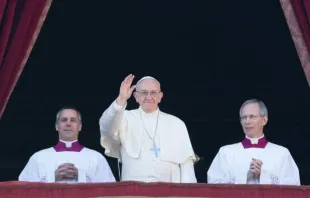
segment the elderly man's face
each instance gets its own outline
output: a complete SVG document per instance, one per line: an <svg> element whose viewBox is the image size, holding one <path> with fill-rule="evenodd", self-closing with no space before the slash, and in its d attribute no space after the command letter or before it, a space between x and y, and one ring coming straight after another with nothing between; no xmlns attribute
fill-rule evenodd
<svg viewBox="0 0 310 198"><path fill-rule="evenodd" d="M56 127L56 129L59 133L59 137L61 140L68 141L72 141L77 140L79 132L80 132L82 126L81 121L80 119L79 121L78 113L74 110L70 109L66 109L61 112L58 120L55 127Z"/></svg>
<svg viewBox="0 0 310 198"><path fill-rule="evenodd" d="M263 135L263 129L266 124L268 119L267 116L262 117L260 114L259 104L257 103L253 103L251 104L247 104L242 108L241 113L241 124L244 132L248 137L253 138L257 138Z"/></svg>
<svg viewBox="0 0 310 198"><path fill-rule="evenodd" d="M158 107L159 102L160 103L163 96L163 93L161 92L159 83L155 80L151 79L143 79L145 80L141 81L139 85L137 86L136 91L134 94L134 96L136 100L145 112L151 112L155 111Z"/></svg>

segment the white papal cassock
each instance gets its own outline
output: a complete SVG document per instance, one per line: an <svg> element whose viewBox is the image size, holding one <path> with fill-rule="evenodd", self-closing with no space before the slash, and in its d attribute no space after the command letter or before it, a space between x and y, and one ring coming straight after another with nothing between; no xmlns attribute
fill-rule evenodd
<svg viewBox="0 0 310 198"><path fill-rule="evenodd" d="M299 171L297 166L288 149L282 146L268 142L264 136L252 139L246 137L242 142L221 147L213 161L207 173L208 179L208 183L223 183L244 184L248 183L253 184L270 184L293 185L300 185L300 180ZM249 180L247 183L247 173L249 169L252 158L261 160L263 163L259 180Z"/></svg>
<svg viewBox="0 0 310 198"><path fill-rule="evenodd" d="M42 150L37 152L31 156L27 164L19 176L19 181L44 182L55 182L55 171L58 167L60 165L64 163L73 163L78 170L78 179L76 180L60 181L65 183L86 182L115 182L115 179L111 170L106 160L103 155L96 151L82 146L77 141L71 142L66 142L60 140L56 146Z"/></svg>
<svg viewBox="0 0 310 198"><path fill-rule="evenodd" d="M150 113L146 113L140 108L133 110L125 110L126 106L119 106L115 100L103 114L99 121L101 134L101 144L105 149L105 155L117 158L122 162L122 170L121 181L127 180L149 182L165 182L188 183L197 182L195 175L193 162L196 158L191 144L187 129L183 121L172 115L162 112L158 109L154 112ZM155 140L156 146L159 150L157 154L152 150L153 146L153 140ZM158 126L156 131L156 125ZM157 122L158 115L158 123Z"/></svg>

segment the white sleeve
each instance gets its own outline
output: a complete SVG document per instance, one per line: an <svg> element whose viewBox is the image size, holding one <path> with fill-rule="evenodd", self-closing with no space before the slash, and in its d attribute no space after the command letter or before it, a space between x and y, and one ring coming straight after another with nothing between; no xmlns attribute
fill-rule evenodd
<svg viewBox="0 0 310 198"><path fill-rule="evenodd" d="M35 153L34 155L32 155L24 168L20 174L18 180L21 181L38 182L42 181L41 180L39 173L39 169L38 165L37 156Z"/></svg>
<svg viewBox="0 0 310 198"><path fill-rule="evenodd" d="M223 151L223 148L221 148L213 160L211 165L207 173L207 177L208 183L234 183L234 181L232 181L229 171L227 160Z"/></svg>
<svg viewBox="0 0 310 198"><path fill-rule="evenodd" d="M44 165L41 165L43 167L40 167L39 161L38 158L38 153L36 153L32 155L24 168L20 174L18 180L20 181L39 182L44 182L51 183L55 182L55 171L48 171L48 169L44 168Z"/></svg>
<svg viewBox="0 0 310 198"><path fill-rule="evenodd" d="M187 160L183 163L180 165L181 173L181 183L197 183L197 181L194 168L194 163L192 159L189 159Z"/></svg>
<svg viewBox="0 0 310 198"><path fill-rule="evenodd" d="M95 174L92 179L91 177L91 182L116 182L116 180L105 157L100 154L98 156L98 163L95 172Z"/></svg>
<svg viewBox="0 0 310 198"><path fill-rule="evenodd" d="M123 119L124 111L126 107L126 104L123 106L118 105L115 100L109 107L109 108L105 110L101 117L99 121L100 131L101 137L100 142L102 147L105 148L105 154L110 157L119 158L120 148L120 143L119 128L120 130L122 123L123 125Z"/></svg>
<svg viewBox="0 0 310 198"><path fill-rule="evenodd" d="M284 157L280 171L279 178L279 183L282 185L300 185L300 179L299 170L293 158L288 150L287 150L286 154Z"/></svg>

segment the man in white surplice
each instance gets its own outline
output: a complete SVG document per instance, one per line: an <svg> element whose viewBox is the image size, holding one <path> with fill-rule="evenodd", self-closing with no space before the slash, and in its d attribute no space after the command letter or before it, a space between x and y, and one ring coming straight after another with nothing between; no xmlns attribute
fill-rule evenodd
<svg viewBox="0 0 310 198"><path fill-rule="evenodd" d="M82 121L80 112L77 109L69 107L65 107L57 112L55 127L59 134L59 142L53 147L41 150L33 154L19 176L19 181L42 182L52 183L50 182L66 183L87 182L114 182L116 181L108 164L104 156L96 151L82 146L78 141L78 135L82 126Z"/></svg>
<svg viewBox="0 0 310 198"><path fill-rule="evenodd" d="M105 149L105 155L117 158L122 162L122 166L121 181L127 180L147 182L164 182L187 183L195 183L197 182L194 170L194 161L196 160L186 126L179 118L161 111L158 106L163 96L159 82L154 77L145 77L138 81L136 85L132 85L134 75L130 74L125 78L120 87L120 93L116 100L103 113L99 121L101 134L101 144ZM130 110L126 110L127 101L131 96L134 89L137 90L133 93L137 102L140 105L138 109Z"/></svg>
<svg viewBox="0 0 310 198"><path fill-rule="evenodd" d="M243 130L245 134L245 138L242 142L221 147L213 161L207 173L208 179L208 183L222 183L245 184L270 184L293 185L300 185L299 171L297 166L288 149L284 147L267 141L263 131L264 126L267 124L268 116L267 108L263 102L256 99L251 99L243 103L240 109L240 119Z"/></svg>

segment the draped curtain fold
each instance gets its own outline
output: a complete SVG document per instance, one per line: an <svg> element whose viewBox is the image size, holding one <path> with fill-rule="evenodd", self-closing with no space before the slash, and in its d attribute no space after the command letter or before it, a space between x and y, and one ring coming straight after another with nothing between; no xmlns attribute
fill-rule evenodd
<svg viewBox="0 0 310 198"><path fill-rule="evenodd" d="M310 0L280 0L281 6L283 10L292 38L302 66L309 85L310 85L310 57L309 53L310 47Z"/></svg>
<svg viewBox="0 0 310 198"><path fill-rule="evenodd" d="M52 2L52 0L0 0L0 118L2 116L11 94L18 80L35 42L46 16Z"/></svg>

